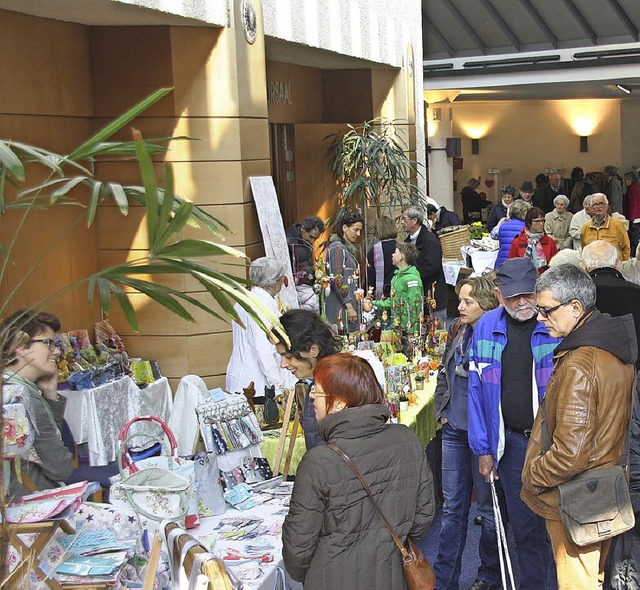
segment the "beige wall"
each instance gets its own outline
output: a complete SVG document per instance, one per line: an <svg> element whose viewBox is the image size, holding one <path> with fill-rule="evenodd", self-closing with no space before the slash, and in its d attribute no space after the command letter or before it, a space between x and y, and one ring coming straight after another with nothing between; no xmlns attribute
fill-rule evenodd
<svg viewBox="0 0 640 590"><path fill-rule="evenodd" d="M0 136L20 139L63 152L68 151L116 115L161 86L173 86L176 90L133 123L148 138L182 134L198 138L192 142L173 142L166 159L174 166L177 193L192 200L233 228L225 241L256 257L264 251L248 180L249 176L269 174L269 156L264 45L260 30L255 45L247 45L240 28L124 27L91 28L2 12L0 20L0 46L4 58L0 66L3 79L11 81L0 97ZM143 254L148 245L142 208L133 206L126 219L111 205L100 206L96 228L88 230L80 222L60 243L54 240L78 215L77 211L64 208L31 215L22 230L2 288L3 298L35 261L49 248L53 251L44 261L46 268L38 271L13 298L22 306L34 304L46 294L102 267ZM198 373L212 386L222 384L231 346L231 326L215 318L196 312L196 324L181 321L140 295L132 295L139 317L142 335L134 335L117 309L110 316L132 355L157 359L163 372L175 382L186 373ZM50 309L60 315L65 329L88 328L100 317L97 309L88 309L85 290L56 302ZM99 162L95 172L102 178L140 184L137 165L116 160ZM173 278L170 284L198 298L211 301L194 281ZM20 220L13 214L2 218L3 243ZM184 236L212 237L202 231L188 230ZM162 158L158 158L158 173L162 176ZM235 271L244 276L247 270L242 266ZM129 129L120 136L129 138ZM12 302L7 311L17 308Z"/></svg>
<svg viewBox="0 0 640 590"><path fill-rule="evenodd" d="M132 103L153 88L169 85L176 87L172 95L157 105L154 112L136 121L145 136L187 135L196 139L191 142L173 141L166 158L174 168L177 193L188 198L233 229L225 241L254 257L262 254L262 240L249 187L249 175L269 175L269 155L264 48L262 35L252 46L247 44L241 31L233 27L222 29L166 27L143 30L122 27L93 30L94 79L96 91L104 105ZM186 374L197 373L211 386L223 385L231 347L231 326L202 312L194 313L196 324L180 320L143 296L135 295L134 300L141 322L141 335L135 335L125 324L118 311L114 311L113 322L118 325L131 353L158 360L162 371L174 381ZM105 208L101 213L99 247L101 260L123 259L147 247L142 210L132 211L125 227L114 208ZM200 285L191 280L173 285L196 298L212 302ZM213 239L206 231L189 229L184 236ZM115 173L123 165L111 162L100 169L100 173ZM245 267L238 267L235 274L246 275ZM118 82L122 78L132 82L124 87Z"/></svg>
<svg viewBox="0 0 640 590"><path fill-rule="evenodd" d="M489 167L508 170L498 179L498 183L519 186L523 180L533 180L536 175L548 168L559 168L567 178L574 166L581 166L585 171L600 170L604 164L623 165L622 129L626 124L622 119L620 100L562 101L541 101L467 102L453 103L453 136L461 136L464 168L453 173L458 186L455 193L456 209L460 206L459 192L469 178L481 176L482 188L492 198L494 189L486 186L485 181L495 179L488 172ZM579 153L579 137L583 132L589 136L589 153ZM471 136L480 136L480 155L471 155ZM628 148L636 138L629 137L625 142ZM587 129L581 125L593 126L591 130L579 132L575 129Z"/></svg>
<svg viewBox="0 0 640 590"><path fill-rule="evenodd" d="M0 77L4 82L0 100L0 136L34 144L61 153L70 151L87 137L93 105L89 55L89 38L87 29L82 26L34 18L10 12L0 11ZM5 306L4 315L26 306L36 305L51 294L94 271L96 263L95 230L86 228L81 208L59 208L33 211L24 219L22 213L8 212L2 216L2 243L8 247L14 235L19 232L0 289L0 299ZM59 316L65 328L88 327L99 318L97 310L88 308L84 286L54 301L48 308ZM37 182L45 179L45 170L31 166L27 171L27 179Z"/></svg>
<svg viewBox="0 0 640 590"><path fill-rule="evenodd" d="M323 80L322 71L318 69L270 61L266 61L266 76L267 82L280 82L289 85L291 92L291 104L281 104L269 103L268 108L269 123L312 123L321 121L323 116Z"/></svg>

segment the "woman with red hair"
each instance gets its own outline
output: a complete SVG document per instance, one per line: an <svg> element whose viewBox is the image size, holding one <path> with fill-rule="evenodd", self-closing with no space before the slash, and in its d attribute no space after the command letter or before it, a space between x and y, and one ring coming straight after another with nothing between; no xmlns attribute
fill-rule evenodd
<svg viewBox="0 0 640 590"><path fill-rule="evenodd" d="M294 579L304 583L305 590L406 589L401 555L363 486L340 456L323 444L308 450L298 468L288 514L283 525L283 553L286 569ZM382 390L371 367L366 360L349 353L341 353L321 359L314 368L314 384L310 391L318 423L317 432L328 442L334 444L349 456L368 484L380 508L402 541L409 537L416 543L425 536L432 522L435 510L432 477L422 445L414 433L406 426L388 423L389 413Z"/></svg>

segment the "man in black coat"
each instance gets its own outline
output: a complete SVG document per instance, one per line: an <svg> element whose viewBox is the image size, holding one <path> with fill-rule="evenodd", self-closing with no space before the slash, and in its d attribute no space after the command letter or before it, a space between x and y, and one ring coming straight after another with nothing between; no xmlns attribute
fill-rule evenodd
<svg viewBox="0 0 640 590"><path fill-rule="evenodd" d="M435 282L435 315L443 327L446 316L447 290L442 264L442 249L439 239L423 225L424 213L419 207L409 206L402 210L401 224L407 235L406 241L414 244L418 250L418 258L415 265L421 276L425 297L431 290Z"/></svg>
<svg viewBox="0 0 640 590"><path fill-rule="evenodd" d="M582 253L582 265L592 278L596 286L596 308L601 312L614 316L633 315L636 333L640 342L640 286L625 280L619 269L621 265L618 249L610 243L602 240L597 240L584 247ZM636 368L640 370L640 360L636 360Z"/></svg>
<svg viewBox="0 0 640 590"><path fill-rule="evenodd" d="M543 210L545 214L551 212L554 208L554 198L562 193L562 176L556 172L550 175L548 184L545 184L535 190L533 196L533 205Z"/></svg>

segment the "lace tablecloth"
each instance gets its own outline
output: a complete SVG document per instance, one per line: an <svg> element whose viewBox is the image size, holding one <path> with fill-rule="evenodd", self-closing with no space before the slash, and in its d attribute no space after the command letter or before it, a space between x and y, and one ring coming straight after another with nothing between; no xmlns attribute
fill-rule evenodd
<svg viewBox="0 0 640 590"><path fill-rule="evenodd" d="M90 466L105 465L115 460L119 451L117 437L122 427L135 416L152 415L167 421L171 412L173 402L171 390L167 378L162 378L144 388L140 389L129 376L89 390L59 392L67 397L65 417L77 444L88 443ZM136 426L136 433L149 426Z"/></svg>

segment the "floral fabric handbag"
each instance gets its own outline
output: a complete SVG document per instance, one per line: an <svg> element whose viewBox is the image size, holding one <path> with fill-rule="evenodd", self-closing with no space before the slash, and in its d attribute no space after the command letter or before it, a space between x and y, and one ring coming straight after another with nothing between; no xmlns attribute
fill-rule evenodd
<svg viewBox="0 0 640 590"><path fill-rule="evenodd" d="M154 521L171 520L180 520L187 517L187 526L197 526L197 504L193 482L184 471L186 467L194 478L194 461L181 460L177 455L177 443L172 431L161 419L153 416L136 417L124 426L118 436L121 443L119 460L120 478L111 488L111 500L114 506L123 501L132 507L136 513ZM151 421L159 424L169 443L169 455L148 458L136 463L131 458L129 451L130 440L136 435L128 435L129 427L139 421Z"/></svg>

